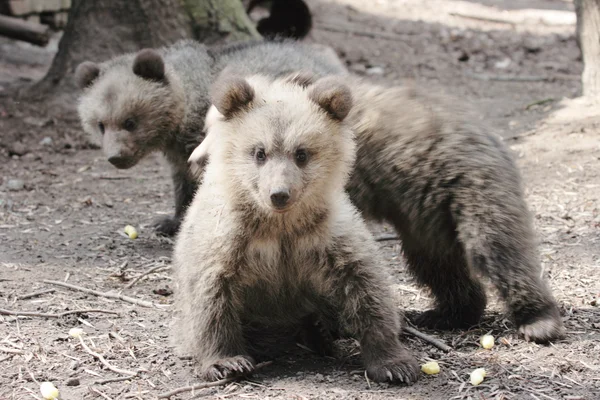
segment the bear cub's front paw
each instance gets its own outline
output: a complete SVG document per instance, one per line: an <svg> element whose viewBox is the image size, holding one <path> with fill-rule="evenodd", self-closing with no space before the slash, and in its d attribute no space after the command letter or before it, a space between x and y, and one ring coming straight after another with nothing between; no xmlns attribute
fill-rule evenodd
<svg viewBox="0 0 600 400"><path fill-rule="evenodd" d="M371 379L377 382L385 382L411 384L415 382L419 377L420 368L415 358L406 350L401 350L394 356L389 358L378 360L374 360L366 366L367 376Z"/></svg>
<svg viewBox="0 0 600 400"><path fill-rule="evenodd" d="M250 356L235 356L233 357L229 357L217 360L208 366L201 375L206 381L214 381L232 377L247 375L255 370L255 362Z"/></svg>

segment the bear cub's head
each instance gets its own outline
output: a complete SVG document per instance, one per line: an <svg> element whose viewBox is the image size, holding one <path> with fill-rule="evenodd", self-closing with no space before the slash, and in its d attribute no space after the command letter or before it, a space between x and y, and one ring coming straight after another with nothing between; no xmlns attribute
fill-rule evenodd
<svg viewBox="0 0 600 400"><path fill-rule="evenodd" d="M317 80L302 74L275 80L261 76L254 76L246 79L238 77L225 77L216 82L210 95L213 106L209 111L205 125L208 133L205 140L190 157L190 161L202 163L207 155L218 179L228 184L228 197L237 202L250 203L267 214L280 215L292 210L305 210L327 205L332 193L341 193L353 164L355 155L353 134L344 121L352 107L352 97L350 91L338 78L330 77Z"/></svg>
<svg viewBox="0 0 600 400"><path fill-rule="evenodd" d="M78 66L75 72L75 81L83 91L78 108L79 115L84 129L96 143L101 145L109 162L119 169L126 169L135 165L150 152L164 149L168 140L172 139L172 134L183 118L185 101L183 93L174 76L169 74L162 57L156 50L144 49L134 55L126 55L102 64L85 61Z"/></svg>

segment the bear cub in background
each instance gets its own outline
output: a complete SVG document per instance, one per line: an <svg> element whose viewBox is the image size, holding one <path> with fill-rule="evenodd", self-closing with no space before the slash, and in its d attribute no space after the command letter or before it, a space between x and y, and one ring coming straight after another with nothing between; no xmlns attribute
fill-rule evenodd
<svg viewBox="0 0 600 400"><path fill-rule="evenodd" d="M315 315L326 329L355 337L360 343L367 374L372 380L411 383L417 379L420 366L400 341L401 324L389 283L389 277L376 245L362 218L350 201L344 189L355 158L354 134L345 121L353 103L349 89L334 78L324 78L304 87L291 80L273 80L259 75L248 78L228 77L215 84L212 95L213 108L208 114L206 125L210 136L210 157L203 174L203 180L185 217L175 245L174 259L177 311L173 333L181 352L193 355L200 375L209 381L251 372L255 365L254 344L267 332L289 332L301 325L308 316Z"/></svg>

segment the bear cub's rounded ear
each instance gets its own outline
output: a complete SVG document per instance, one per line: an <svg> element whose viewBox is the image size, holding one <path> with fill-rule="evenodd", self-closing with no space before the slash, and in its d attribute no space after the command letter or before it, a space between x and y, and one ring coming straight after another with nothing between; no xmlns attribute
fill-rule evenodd
<svg viewBox="0 0 600 400"><path fill-rule="evenodd" d="M311 85L314 84L318 77L311 71L305 70L301 70L288 75L283 79L287 82L306 88Z"/></svg>
<svg viewBox="0 0 600 400"><path fill-rule="evenodd" d="M255 91L245 79L238 77L229 77L220 80L215 83L211 90L211 102L216 108L227 120L240 111L248 106L255 96Z"/></svg>
<svg viewBox="0 0 600 400"><path fill-rule="evenodd" d="M144 49L139 51L134 60L133 65L133 71L136 75L148 80L160 82L165 80L165 67L164 62L160 54L155 49Z"/></svg>
<svg viewBox="0 0 600 400"><path fill-rule="evenodd" d="M84 61L78 65L75 71L74 78L76 83L81 90L91 85L95 79L100 75L100 69L98 65L90 61Z"/></svg>
<svg viewBox="0 0 600 400"><path fill-rule="evenodd" d="M348 114L352 106L352 97L350 89L347 86L340 82L338 78L333 77L329 77L318 80L310 90L309 94L309 98L322 108L335 120L342 121Z"/></svg>

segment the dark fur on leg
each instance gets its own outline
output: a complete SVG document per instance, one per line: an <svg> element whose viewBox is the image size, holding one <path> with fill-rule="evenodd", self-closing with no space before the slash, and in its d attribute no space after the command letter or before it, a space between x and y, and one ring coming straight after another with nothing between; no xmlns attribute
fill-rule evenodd
<svg viewBox="0 0 600 400"><path fill-rule="evenodd" d="M205 379L211 381L247 374L253 371L255 364L254 359L248 354L245 343L241 319L239 313L235 306L233 290L227 278L220 276L214 276L210 271L197 281L188 283L188 288L183 288L193 299L192 304L195 309L185 316L190 320L184 322L190 330L187 334L191 336L191 340L196 348L195 357L199 364L198 373Z"/></svg>
<svg viewBox="0 0 600 400"><path fill-rule="evenodd" d="M476 277L471 276L472 272L466 264L460 247L456 247L451 254L434 258L424 250L418 251L410 249L405 244L404 252L408 262L409 268L419 283L428 285L435 299L435 308L424 312L417 316L413 321L416 325L432 329L461 329L468 328L478 323L486 307L486 294L483 286Z"/></svg>
<svg viewBox="0 0 600 400"><path fill-rule="evenodd" d="M565 333L558 308L546 284L540 277L539 264L535 251L536 247L528 224L507 224L506 220L510 217L527 220L528 215L524 213L512 215L510 209L497 213L504 216L504 221L496 223L486 220L485 225L495 226L494 232L481 232L474 234L471 229L467 232L459 228L459 234L464 243L467 250L467 259L475 270L479 271L490 278L507 304L508 308L519 331L525 339L543 343L563 337ZM510 225L511 232L502 232ZM521 228L520 233L515 227Z"/></svg>
<svg viewBox="0 0 600 400"><path fill-rule="evenodd" d="M341 303L340 318L346 331L359 340L368 377L378 382L398 382L410 384L416 381L419 375L419 365L411 354L400 342L401 324L397 310L392 301L391 293L384 289L386 286L382 276L367 266L369 261L362 260L348 263L336 278L337 282L336 287L340 289L335 295ZM343 252L338 253L339 261L356 260L357 255Z"/></svg>
<svg viewBox="0 0 600 400"><path fill-rule="evenodd" d="M182 220L188 207L192 200L195 192L197 190L198 184L192 177L190 172L186 170L187 171L175 171L172 176L175 198L175 215L172 217L165 217L156 221L154 225L157 233L164 236L173 236L177 234Z"/></svg>

